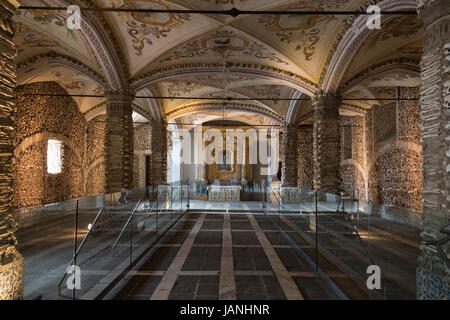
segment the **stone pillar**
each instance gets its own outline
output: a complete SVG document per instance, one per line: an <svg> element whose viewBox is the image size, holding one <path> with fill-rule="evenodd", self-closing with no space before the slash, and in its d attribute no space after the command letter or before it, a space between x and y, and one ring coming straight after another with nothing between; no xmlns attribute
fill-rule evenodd
<svg viewBox="0 0 450 320"><path fill-rule="evenodd" d="M174 171L173 173L174 165L174 156L175 158L173 144L174 140L172 131L167 130L167 182L174 182L173 175L174 177Z"/></svg>
<svg viewBox="0 0 450 320"><path fill-rule="evenodd" d="M450 223L449 201L450 177L449 173L450 161L450 128L449 124L450 116L450 8L448 0L418 0L418 7L419 17L422 21L424 26L424 52L421 64L421 76L422 80L420 104L423 134L422 142L423 152L423 180L424 184L423 197L423 231L421 235L424 242L435 241L447 237L442 229ZM450 299L450 270L445 265L434 246L430 245L421 245L420 265L417 271L417 295L419 299ZM448 256L450 247L450 243L448 242L442 247Z"/></svg>
<svg viewBox="0 0 450 320"><path fill-rule="evenodd" d="M327 93L320 92L314 96L313 103L315 110L314 137L313 142L314 164L314 189L329 193L338 194L341 190L340 167L341 163L340 150L341 145L340 138L339 111L340 100L337 96Z"/></svg>
<svg viewBox="0 0 450 320"><path fill-rule="evenodd" d="M298 179L298 138L297 127L293 125L283 127L282 142L281 150L282 170L282 176L281 178L283 186L297 187Z"/></svg>
<svg viewBox="0 0 450 320"><path fill-rule="evenodd" d="M299 187L306 190L313 190L313 126L300 126L298 133L298 167Z"/></svg>
<svg viewBox="0 0 450 320"><path fill-rule="evenodd" d="M207 176L207 165L205 164L202 164L198 165L198 176L200 181L206 181L208 177Z"/></svg>
<svg viewBox="0 0 450 320"><path fill-rule="evenodd" d="M132 115L132 103L134 99L134 93L125 92L106 92L105 95L107 99L106 106L105 144L105 192L109 193L118 191L122 189L133 189L134 133Z"/></svg>
<svg viewBox="0 0 450 320"><path fill-rule="evenodd" d="M11 209L13 190L13 174L12 163L14 147L14 131L13 116L15 107L14 102L14 89L16 85L16 75L14 59L16 55L16 49L12 40L14 32L11 19L14 12L14 7L7 1L2 0L0 3L0 300L21 299L23 294L23 275L24 271L23 258L17 249L17 241L13 233L17 230L17 225L11 213Z"/></svg>
<svg viewBox="0 0 450 320"><path fill-rule="evenodd" d="M168 147L167 140L167 124L153 121L152 123L151 146L152 153L151 156L151 185L156 186L167 182L167 151Z"/></svg>

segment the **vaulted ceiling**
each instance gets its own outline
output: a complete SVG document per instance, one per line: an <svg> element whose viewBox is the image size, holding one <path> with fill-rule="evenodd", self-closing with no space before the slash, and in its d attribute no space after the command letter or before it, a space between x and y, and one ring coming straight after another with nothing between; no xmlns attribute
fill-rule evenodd
<svg viewBox="0 0 450 320"><path fill-rule="evenodd" d="M136 112L143 116L182 122L202 116L209 119L215 113L227 111L229 116L238 119L246 114L253 124L291 122L304 117L311 110L306 104L290 102L284 99L310 96L319 89L344 92L344 96L374 97L378 87L394 86L398 83L414 86L418 84L417 68L421 53L421 26L414 17L385 17L381 31L368 32L361 17L320 15L312 16L272 15L243 15L236 17L202 14L157 14L114 12L83 12L82 30L68 30L65 25L68 14L60 11L19 11L15 18L18 72L19 84L41 81L57 81L72 94L100 94L105 90L133 89L140 96L166 96L172 99L135 99ZM377 2L384 8L415 9L415 0L392 0L376 1L354 0L321 0L317 1L295 0L169 0L78 0L69 2L85 7L145 8L154 9L229 9L234 6L242 10L299 10L321 11L364 9L370 3ZM103 98L76 98L80 111L87 113L105 102ZM32 6L65 6L69 3L62 0L20 0L21 4ZM217 98L217 100L177 100L181 96ZM223 105L223 97L243 98L239 101ZM363 101L354 105L370 107L370 103ZM337 55L344 55L348 59L339 59Z"/></svg>

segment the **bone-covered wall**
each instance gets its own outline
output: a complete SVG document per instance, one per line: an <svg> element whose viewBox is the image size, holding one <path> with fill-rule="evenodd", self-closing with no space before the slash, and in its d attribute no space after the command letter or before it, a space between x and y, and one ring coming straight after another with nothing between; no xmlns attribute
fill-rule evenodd
<svg viewBox="0 0 450 320"><path fill-rule="evenodd" d="M134 128L134 187L139 188L145 187L146 181L145 182L146 174L146 156L151 155L151 144L152 128L151 124L142 124Z"/></svg>
<svg viewBox="0 0 450 320"><path fill-rule="evenodd" d="M86 195L94 195L104 193L105 183L105 171L104 158L105 154L104 150L105 134L105 127L106 115L99 115L92 119L87 123L86 136L86 146L85 169L85 185Z"/></svg>
<svg viewBox="0 0 450 320"><path fill-rule="evenodd" d="M343 190L349 193L353 190L358 190L360 200L367 201L376 204L408 209L418 212L422 212L422 193L423 189L422 176L422 161L421 148L420 109L418 99L418 89L410 87L401 87L397 89L401 100L383 105L375 105L362 116L340 116L341 130L341 174Z"/></svg>
<svg viewBox="0 0 450 320"><path fill-rule="evenodd" d="M83 185L83 140L86 123L75 102L72 98L59 96L32 96L28 94L47 92L57 94L68 94L57 82L41 82L18 87L16 91L17 103L15 118L16 133L15 138L15 153L14 164L15 168L14 191L14 198L15 206L22 207L62 201L62 200L79 197L84 194ZM62 141L63 145L63 153L62 172L58 174L47 174L47 142L50 138Z"/></svg>
<svg viewBox="0 0 450 320"><path fill-rule="evenodd" d="M365 202L367 199L365 177L365 168L366 164L365 159L365 134L366 136L365 120L364 116L340 116L341 138L341 168L342 190L348 194L352 194Z"/></svg>
<svg viewBox="0 0 450 320"><path fill-rule="evenodd" d="M300 188L307 190L313 190L313 176L314 172L313 167L313 126L300 126L298 133L298 175L299 179L298 184Z"/></svg>
<svg viewBox="0 0 450 320"><path fill-rule="evenodd" d="M105 153L104 149L105 135L105 115L99 115L86 122L76 103L71 97L57 96L35 96L27 95L35 93L67 94L67 91L56 82L38 82L17 87L16 92L17 109L15 119L16 132L15 139L14 178L14 206L23 207L52 203L85 196L105 193ZM62 172L57 174L48 174L47 169L47 148L49 139L62 141Z"/></svg>

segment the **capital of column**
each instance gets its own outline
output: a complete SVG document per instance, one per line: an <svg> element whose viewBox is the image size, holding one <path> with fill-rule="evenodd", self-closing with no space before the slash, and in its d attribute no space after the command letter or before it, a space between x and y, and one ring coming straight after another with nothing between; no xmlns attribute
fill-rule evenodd
<svg viewBox="0 0 450 320"><path fill-rule="evenodd" d="M122 90L124 91L108 91L104 93L105 96L107 100L107 105L108 103L113 104L130 104L134 101L135 97L135 93L131 91L127 90Z"/></svg>
<svg viewBox="0 0 450 320"><path fill-rule="evenodd" d="M328 108L338 108L340 104L340 96L335 94L330 93L326 93L322 91L317 91L319 92L316 92L312 99L312 101L313 105L317 107Z"/></svg>
<svg viewBox="0 0 450 320"><path fill-rule="evenodd" d="M450 38L450 6L447 0L418 0L418 18L422 21L425 30L424 43L424 50L438 48L448 43Z"/></svg>

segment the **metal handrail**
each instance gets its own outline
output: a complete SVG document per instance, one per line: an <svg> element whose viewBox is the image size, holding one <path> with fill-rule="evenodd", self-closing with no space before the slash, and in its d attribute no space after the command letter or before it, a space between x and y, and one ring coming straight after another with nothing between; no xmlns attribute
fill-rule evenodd
<svg viewBox="0 0 450 320"><path fill-rule="evenodd" d="M159 214L161 214L165 209L166 211L170 208L167 208L167 203L170 201L172 201L172 196L174 189L172 188L170 192L170 195L169 196L164 203L162 208L161 209L158 213Z"/></svg>
<svg viewBox="0 0 450 320"><path fill-rule="evenodd" d="M154 202L152 206L148 212L145 219L143 223L143 227L144 227L150 215L150 214L153 210L153 209L158 202L159 193L158 195L157 193L157 200L155 201Z"/></svg>
<svg viewBox="0 0 450 320"><path fill-rule="evenodd" d="M351 229L355 232L360 243L366 252L367 258L369 259L370 263L374 265L376 264L372 258L369 253L368 245L365 244L361 237L357 228L353 223L348 221L349 220L345 220L346 222L350 224ZM444 239L440 241L436 241L432 243L428 243L436 246L441 256L445 256L442 249L440 245L450 240L450 236L446 238L448 239ZM276 200L280 203L281 196L280 191L276 192L275 191L270 185L269 187L270 189L275 196ZM345 215L347 216L350 214L345 211L346 210L339 211L339 208L341 199L339 199L337 212L341 212ZM450 264L447 258L447 261L444 260L444 261L450 269ZM385 291L387 286L388 285L385 285ZM278 193L279 195L276 194Z"/></svg>
<svg viewBox="0 0 450 320"><path fill-rule="evenodd" d="M103 211L103 208L101 208L97 214L92 224L91 223L91 227L88 231L83 238L83 239L79 246L76 250L72 257L72 258L68 266L69 267L71 266L75 259L78 255L83 246L87 239L97 222L99 218ZM67 272L64 272L63 277L62 275L61 279L58 284L58 295L61 295L60 287L62 283L67 275Z"/></svg>
<svg viewBox="0 0 450 320"><path fill-rule="evenodd" d="M154 207L157 203L157 201L155 201L151 209L150 210L147 214L142 226L144 229L146 222L147 222ZM160 215L162 212L164 208L169 200L172 200L172 194L174 189L172 187L169 198L164 202L163 208L157 212L157 215ZM159 197L159 194L156 196Z"/></svg>
<svg viewBox="0 0 450 320"><path fill-rule="evenodd" d="M112 248L113 254L114 252L114 250L117 245L117 244L125 230L132 218L134 214L142 200L142 197L141 197L136 205L129 216L117 239L116 240L113 245Z"/></svg>

